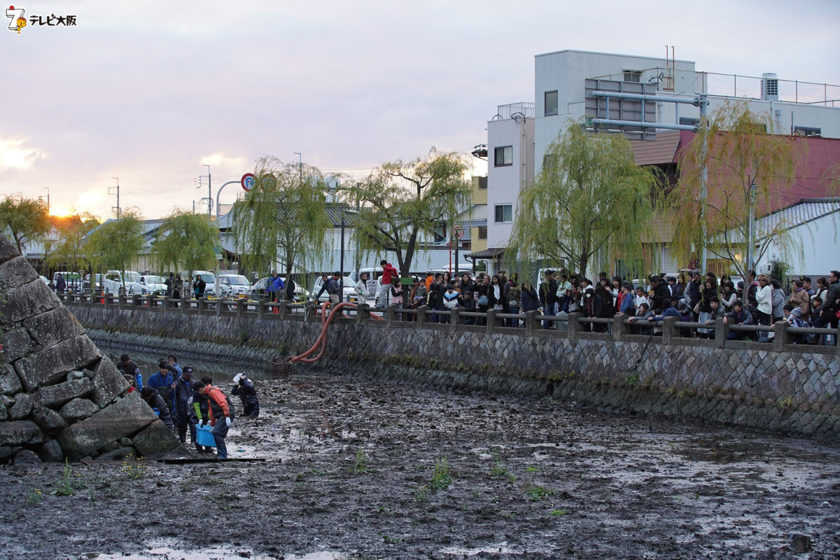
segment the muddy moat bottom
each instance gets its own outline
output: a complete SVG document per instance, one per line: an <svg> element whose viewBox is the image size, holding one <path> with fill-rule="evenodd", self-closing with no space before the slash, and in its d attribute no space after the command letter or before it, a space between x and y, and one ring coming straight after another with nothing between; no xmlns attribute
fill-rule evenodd
<svg viewBox="0 0 840 560"><path fill-rule="evenodd" d="M797 557L836 558L840 555L840 450L835 443L777 437L724 427L607 414L556 401L481 394L457 394L310 371L256 382L263 410L259 419L237 419L227 441L231 457L265 457L266 462L166 465L155 462L121 465L70 465L74 496L54 495L63 476L64 465L0 467L0 558L160 558L277 558L323 560L362 558L778 558L792 556L797 542L790 535L806 535L812 552Z"/></svg>

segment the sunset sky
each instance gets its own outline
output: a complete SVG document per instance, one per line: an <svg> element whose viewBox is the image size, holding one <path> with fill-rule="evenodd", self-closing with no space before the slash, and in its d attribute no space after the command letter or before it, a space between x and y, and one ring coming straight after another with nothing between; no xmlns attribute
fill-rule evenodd
<svg viewBox="0 0 840 560"><path fill-rule="evenodd" d="M165 216L175 207L192 208L208 191L196 188L210 163L214 189L252 169L256 159L267 154L295 164L301 151L303 160L326 171L342 171L359 180L382 161L420 157L432 147L468 153L474 145L486 142L486 124L500 104L534 100L534 55L566 48L662 57L667 43L676 46L676 58L696 61L698 70L755 76L774 71L780 78L840 84L840 2L833 0L646 1L444 2L325 1L303 2L218 2L205 0L127 2L27 0L15 5L30 15L76 15L76 27L27 25L19 34L8 29L8 18L0 32L0 50L4 68L0 91L0 194L50 195L53 212L88 211L106 218L117 200L107 192L120 179L122 207L136 206L147 219ZM232 202L239 189L230 186L222 202Z"/></svg>

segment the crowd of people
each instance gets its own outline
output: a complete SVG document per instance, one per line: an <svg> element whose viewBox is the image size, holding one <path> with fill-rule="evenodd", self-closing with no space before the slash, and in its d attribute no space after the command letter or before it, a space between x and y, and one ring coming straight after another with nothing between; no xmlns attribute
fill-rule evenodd
<svg viewBox="0 0 840 560"><path fill-rule="evenodd" d="M160 360L157 371L144 382L139 366L126 354L122 354L117 366L129 384L129 392L138 391L141 397L168 428L177 434L181 443L186 443L186 434L190 433L190 441L199 453L212 452L212 448L198 444L197 429L210 429L213 438L218 459L226 459L228 455L225 440L229 429L236 417L236 409L229 397L220 389L214 385L211 377L206 375L198 381L194 380L195 370L189 366L181 367L175 355L171 354L164 360ZM254 384L244 373L238 373L233 379L232 395L238 395L241 399L244 416L255 418L259 416L259 402Z"/></svg>
<svg viewBox="0 0 840 560"><path fill-rule="evenodd" d="M425 279L415 277L411 286L403 285L395 269L383 260L382 286L377 296L377 308L384 308L387 301L405 310L427 306L432 322L449 323L452 315L434 313L456 309L483 314L494 308L505 314L519 315L535 310L548 317L576 312L587 318L609 319L620 313L628 317L637 332L656 334L660 331L656 324L665 317L673 316L684 322L702 323L709 328L681 329L682 337L714 338L714 325L719 317L728 325L769 325L782 320L795 327L837 327L840 313L840 273L832 271L828 278L818 278L814 286L810 277L792 280L787 294L778 280L750 271L745 289L743 281L736 284L727 276L718 277L712 272L702 273L698 270L667 276L663 274L650 276L645 286L636 286L625 280L601 272L596 283L582 276L548 270L536 288L528 281L520 282L519 273L493 275L464 273L453 278L447 273L427 273ZM727 338L769 340L773 335L731 330ZM367 300L367 275L363 274L355 287L362 300ZM606 324L586 322L585 329L603 333L610 327ZM463 324L485 324L486 317L463 317ZM524 326L521 318L505 318L504 325L510 327ZM794 335L795 343L817 342L817 337ZM544 320L543 329L555 329L555 320ZM403 314L403 320L417 320L413 314Z"/></svg>

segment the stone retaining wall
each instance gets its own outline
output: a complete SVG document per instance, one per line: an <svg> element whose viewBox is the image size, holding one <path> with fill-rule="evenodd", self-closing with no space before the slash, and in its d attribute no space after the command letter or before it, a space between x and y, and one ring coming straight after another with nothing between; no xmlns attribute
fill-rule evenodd
<svg viewBox="0 0 840 560"><path fill-rule="evenodd" d="M722 348L713 341L695 341L691 344L633 336L598 335L573 331L535 334L532 330L458 326L407 322L373 320L363 313L356 317L337 320L330 330L326 360L322 366L384 378L400 379L468 389L523 393L578 401L623 412L685 417L794 434L833 438L840 434L840 364L834 348L794 347L779 352L774 344L742 343ZM87 304L69 306L83 325L91 329L119 333L180 339L179 345L205 344L203 358L248 352L255 359L298 354L309 348L321 332L320 319L314 316L305 321L303 315L247 315L237 312L204 314L159 312L141 308L118 308ZM161 338L161 345L173 344Z"/></svg>

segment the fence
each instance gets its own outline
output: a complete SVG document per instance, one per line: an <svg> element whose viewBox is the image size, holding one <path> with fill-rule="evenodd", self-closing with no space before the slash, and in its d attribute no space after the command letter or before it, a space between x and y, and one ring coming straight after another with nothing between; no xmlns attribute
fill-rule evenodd
<svg viewBox="0 0 840 560"><path fill-rule="evenodd" d="M713 324L682 322L673 316L657 322L635 321L621 314L609 319L584 317L577 313L555 316L540 315L536 310L522 314L505 314L498 310L490 310L485 313L466 311L460 308L449 310L436 310L423 306L416 309L401 309L394 305L388 307L379 316L366 304L360 304L356 309L345 312L335 321L362 324L389 329L422 329L445 332L484 332L490 334L506 334L531 337L622 342L639 342L651 345L763 350L769 352L807 353L840 356L840 346L828 345L795 344L793 338L812 335L818 338L828 336L837 340L840 329L791 327L782 321L771 326L755 325L728 325L720 318ZM216 316L233 316L285 321L320 322L319 307L313 304L255 301L239 299L188 299L176 300L164 297L75 294L65 294L59 296L66 304L118 310L126 309L157 313ZM770 339L765 342L733 339L731 335L752 335L756 333ZM684 331L695 331L699 329L711 331L707 339L682 336ZM544 328L553 325L554 329Z"/></svg>

